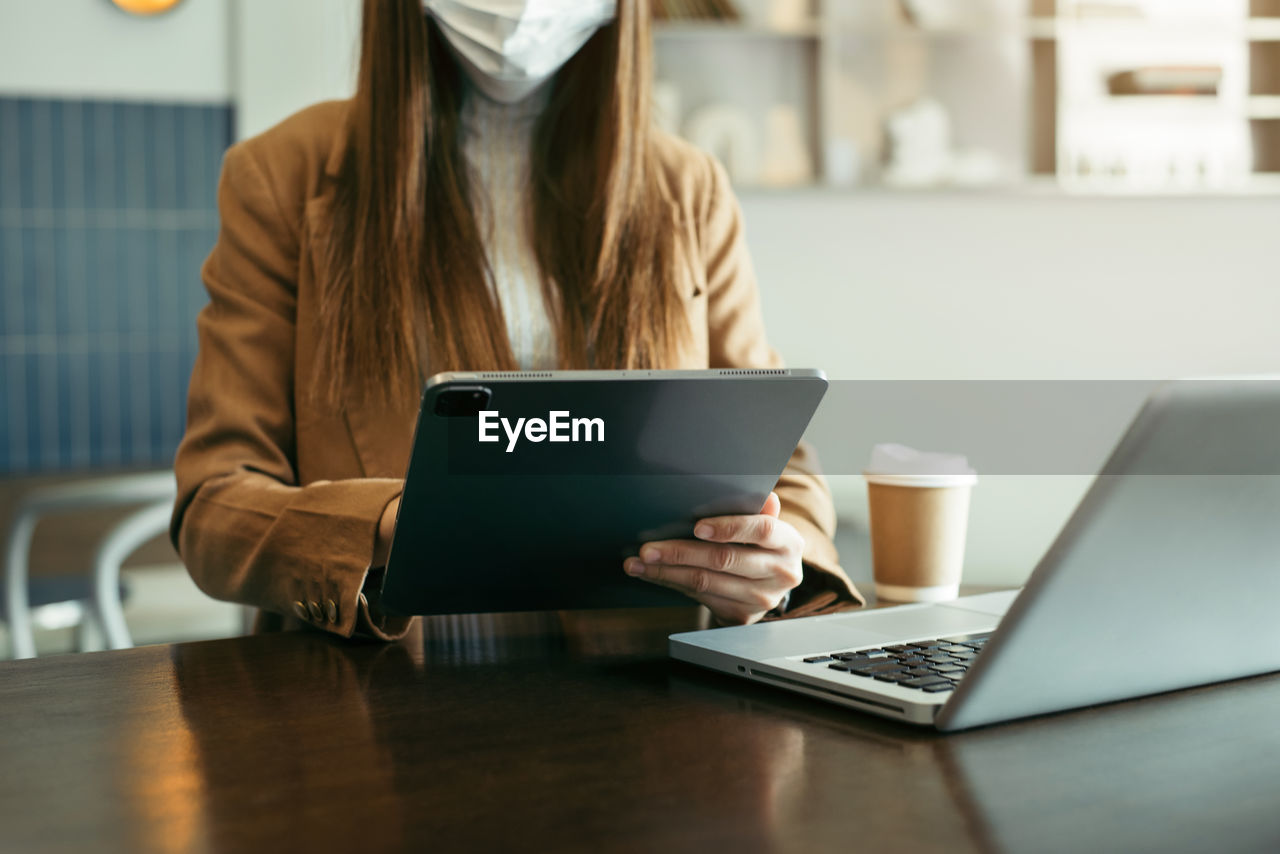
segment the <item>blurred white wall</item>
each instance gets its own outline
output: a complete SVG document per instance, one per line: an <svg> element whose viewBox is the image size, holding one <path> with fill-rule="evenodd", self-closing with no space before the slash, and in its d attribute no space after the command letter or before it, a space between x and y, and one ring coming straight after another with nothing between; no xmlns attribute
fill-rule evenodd
<svg viewBox="0 0 1280 854"><path fill-rule="evenodd" d="M1280 371L1280 290L1273 229L1280 220L1280 197L1073 198L1054 191L1019 193L836 193L745 193L742 200L771 340L793 367L822 367L833 379L1164 379L1192 375ZM1020 583L1043 552L1090 481L1086 476L985 476L974 494L967 577L977 581ZM842 518L865 521L865 487L858 476L832 478Z"/></svg>
<svg viewBox="0 0 1280 854"><path fill-rule="evenodd" d="M261 132L297 110L318 101L350 96L353 92L357 66L361 4L358 0L234 0L232 35L233 74L238 137L243 139Z"/></svg>
<svg viewBox="0 0 1280 854"><path fill-rule="evenodd" d="M234 103L238 138L257 134L300 108L323 99L346 97L353 91L361 4L356 0L183 0L173 11L152 17L128 16L106 0L4 0L0 5L0 93L21 96L221 103Z"/></svg>
<svg viewBox="0 0 1280 854"><path fill-rule="evenodd" d="M221 103L231 99L231 70L229 50L229 12L227 0L186 0L170 13L144 19L128 16L105 0L5 0L0 5L0 93L32 96Z"/></svg>
<svg viewBox="0 0 1280 854"><path fill-rule="evenodd" d="M1017 379L1158 379L1188 375L1280 369L1280 290L1274 230L1280 219L1280 197L1075 197L1048 190L1044 192L844 192L746 193L741 200L773 338L790 363L819 366L838 378ZM805 310L820 299L821 311Z"/></svg>

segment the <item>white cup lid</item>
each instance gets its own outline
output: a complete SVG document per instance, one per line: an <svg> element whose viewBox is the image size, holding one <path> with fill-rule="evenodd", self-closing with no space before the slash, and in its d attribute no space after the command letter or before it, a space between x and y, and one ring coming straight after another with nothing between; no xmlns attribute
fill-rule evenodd
<svg viewBox="0 0 1280 854"><path fill-rule="evenodd" d="M978 482L977 474L971 473L939 474L896 474L869 472L863 472L868 483L898 486L929 488L972 486Z"/></svg>

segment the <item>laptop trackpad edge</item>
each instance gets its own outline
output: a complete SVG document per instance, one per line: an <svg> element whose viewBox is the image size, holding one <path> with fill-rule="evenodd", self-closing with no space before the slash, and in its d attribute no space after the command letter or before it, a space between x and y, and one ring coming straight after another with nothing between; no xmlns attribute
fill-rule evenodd
<svg viewBox="0 0 1280 854"><path fill-rule="evenodd" d="M927 605L890 608L837 615L760 623L748 626L691 633L673 637L697 646L733 655L760 660L843 650L988 629L995 625L997 618L971 611Z"/></svg>

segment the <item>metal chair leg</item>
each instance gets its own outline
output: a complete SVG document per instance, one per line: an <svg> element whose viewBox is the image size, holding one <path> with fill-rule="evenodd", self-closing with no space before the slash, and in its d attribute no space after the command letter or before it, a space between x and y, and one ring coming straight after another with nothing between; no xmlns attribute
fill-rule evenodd
<svg viewBox="0 0 1280 854"><path fill-rule="evenodd" d="M172 502L167 500L153 504L134 513L116 526L100 545L95 556L93 567L94 594L92 602L94 612L102 629L107 649L125 649L133 646L124 616L119 589L121 565L130 554L143 544L167 530L172 510Z"/></svg>
<svg viewBox="0 0 1280 854"><path fill-rule="evenodd" d="M10 635L10 649L14 659L35 658L36 652L28 594L28 560L31 541L38 517L38 513L20 510L13 520L8 533L5 570L6 598L6 620Z"/></svg>
<svg viewBox="0 0 1280 854"><path fill-rule="evenodd" d="M99 549L95 564L94 612L98 617L109 647L123 648L131 645L119 597L119 565L132 549L165 530L176 487L172 472L161 471L53 485L33 491L19 504L8 532L4 570L6 600L4 616L9 628L13 658L30 658L36 655L28 587L31 538L38 520L43 516L106 507L153 502L146 510L126 520L125 525L134 524L125 533L115 532ZM160 522L160 505L162 501L165 520Z"/></svg>
<svg viewBox="0 0 1280 854"><path fill-rule="evenodd" d="M75 629L75 642L77 652L93 652L103 649L104 634L100 623L95 615L94 610L87 601L81 604L81 618Z"/></svg>

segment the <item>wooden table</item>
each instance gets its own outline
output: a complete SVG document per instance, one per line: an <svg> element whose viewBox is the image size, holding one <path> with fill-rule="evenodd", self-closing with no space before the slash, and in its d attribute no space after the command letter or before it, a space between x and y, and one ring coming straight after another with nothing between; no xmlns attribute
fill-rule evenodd
<svg viewBox="0 0 1280 854"><path fill-rule="evenodd" d="M1071 852L1280 850L1280 678L1267 677L943 737L671 661L665 657L665 635L694 625L692 609L657 611L432 618L418 639L393 645L354 644L307 632L5 663L0 670L0 851L329 851L440 850L821 851Z"/></svg>

